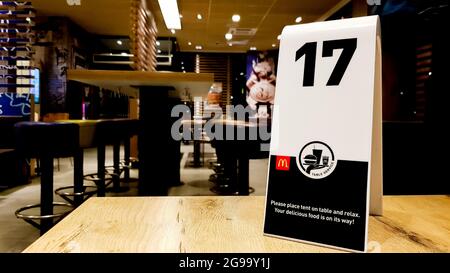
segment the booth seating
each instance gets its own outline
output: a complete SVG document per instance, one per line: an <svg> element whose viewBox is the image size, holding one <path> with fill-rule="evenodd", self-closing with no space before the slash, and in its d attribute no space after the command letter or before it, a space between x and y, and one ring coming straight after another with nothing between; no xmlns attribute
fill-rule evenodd
<svg viewBox="0 0 450 273"><path fill-rule="evenodd" d="M28 122L20 122L15 124L15 129L16 149L19 155L25 158L39 158L41 163L41 177L40 204L31 205L18 209L15 213L16 217L22 219L40 229L42 235L53 226L53 224L61 219L73 209L71 204L60 202L53 202L53 159L59 157L73 157L80 153L79 142L79 128L76 124L64 123ZM40 208L40 215L35 215L25 214L25 211L35 208ZM54 206L67 208L61 212L54 213Z"/></svg>

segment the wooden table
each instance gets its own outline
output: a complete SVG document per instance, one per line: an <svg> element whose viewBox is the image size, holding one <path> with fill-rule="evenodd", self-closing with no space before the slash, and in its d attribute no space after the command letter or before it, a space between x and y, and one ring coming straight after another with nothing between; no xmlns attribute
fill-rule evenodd
<svg viewBox="0 0 450 273"><path fill-rule="evenodd" d="M203 90L202 94L206 94L214 80L214 73L196 73L168 72L158 71L153 72L147 71L129 71L107 70L90 70L68 69L67 74L68 80L76 81L113 90L120 86L123 89L146 86L171 86L178 90L182 91L187 88L194 92L198 90Z"/></svg>
<svg viewBox="0 0 450 273"><path fill-rule="evenodd" d="M250 196L233 197L141 197L91 198L48 232L27 248L24 252L248 252L252 253L269 252L338 252L337 250L263 236L264 197ZM390 196L384 198L384 217L369 217L369 252L450 252L450 196Z"/></svg>

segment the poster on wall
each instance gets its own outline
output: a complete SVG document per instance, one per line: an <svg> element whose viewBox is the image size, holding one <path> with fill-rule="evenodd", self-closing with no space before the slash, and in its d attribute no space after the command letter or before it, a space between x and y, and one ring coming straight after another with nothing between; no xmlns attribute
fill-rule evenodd
<svg viewBox="0 0 450 273"><path fill-rule="evenodd" d="M378 16L356 18L284 27L282 32L270 149L270 158L266 200L264 233L271 236L353 251L365 251L367 247L368 213L381 215L382 181L381 109L381 48Z"/></svg>
<svg viewBox="0 0 450 273"><path fill-rule="evenodd" d="M246 70L247 80L246 84L247 92L246 101L248 105L254 112L253 118L271 118L275 96L276 76L276 58L273 53L267 52L255 52L247 55L247 66Z"/></svg>
<svg viewBox="0 0 450 273"><path fill-rule="evenodd" d="M0 116L31 116L32 111L34 96L30 94L10 93L0 93Z"/></svg>

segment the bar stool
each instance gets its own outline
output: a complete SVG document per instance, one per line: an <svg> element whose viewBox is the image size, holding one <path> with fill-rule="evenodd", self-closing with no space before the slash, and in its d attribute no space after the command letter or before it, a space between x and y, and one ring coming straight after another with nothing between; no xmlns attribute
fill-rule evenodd
<svg viewBox="0 0 450 273"><path fill-rule="evenodd" d="M260 146L263 142L259 139L258 134L259 134L257 125L253 123L238 121L226 121L223 125L224 132L228 132L233 133L233 139L215 140L215 145L217 157L219 158L221 164L216 175L211 177L210 181L214 182L214 186L210 190L215 193L221 195L248 195L254 192L254 188L250 187L249 182L249 160L255 157L254 154L260 150ZM237 136L241 133L243 133L244 138L241 139ZM255 135L254 139L250 139L250 135ZM217 125L222 126L219 122Z"/></svg>
<svg viewBox="0 0 450 273"><path fill-rule="evenodd" d="M214 186L209 189L216 194L223 195L233 195L237 193L237 167L238 167L234 153L236 148L231 142L234 144L234 140L216 140L215 143L216 154L221 161L221 168L216 170L218 171L210 177L210 181L214 183Z"/></svg>
<svg viewBox="0 0 450 273"><path fill-rule="evenodd" d="M113 145L113 165L105 167L107 173L114 175L116 176L112 179L119 179L124 172L124 178L123 182L129 182L131 165L130 160L130 138L138 132L134 133L135 128L133 123L138 120L124 119L113 119L107 121L110 123L100 130L105 130L106 127L109 128L104 132L108 133L112 130L116 130L115 131L113 139L111 136L107 137L109 142ZM120 146L123 141L124 147L124 158L122 161L120 158ZM105 126L105 122L103 125Z"/></svg>
<svg viewBox="0 0 450 273"><path fill-rule="evenodd" d="M130 138L138 133L139 121L132 119L113 119L109 120L100 120L97 125L96 137L97 149L97 173L93 174L98 188L97 196L105 196L107 186L112 183L113 184L112 191L117 192L122 192L128 190L128 187L121 187L120 182L120 177L123 171L125 174L125 180L129 182L129 169L131 168L130 159ZM113 166L105 166L105 153L106 145L113 145ZM120 145L123 140L124 142L125 158L122 165L120 159ZM109 179L110 183L105 183Z"/></svg>
<svg viewBox="0 0 450 273"><path fill-rule="evenodd" d="M39 158L41 163L41 177L40 204L29 205L18 209L15 213L16 217L24 220L39 229L42 235L72 210L73 208L70 204L61 202L53 202L53 159L59 157L71 157L75 155L79 152L79 133L78 128L75 124L63 123L29 122L20 122L15 125L16 150L18 154L26 158ZM25 214L24 212L34 208L40 208L40 215L35 215ZM58 213L54 213L53 207L71 208Z"/></svg>
<svg viewBox="0 0 450 273"><path fill-rule="evenodd" d="M75 124L79 127L79 151L74 157L74 186L69 186L61 187L55 190L55 194L56 194L71 204L76 207L82 204L86 200L97 193L97 186L85 185L84 182L84 174L83 167L84 155L83 153L84 149L96 147L95 142L95 134L97 121L93 120L63 120L62 122L67 122Z"/></svg>
<svg viewBox="0 0 450 273"><path fill-rule="evenodd" d="M102 197L106 196L106 189L113 181L114 177L114 173L110 173L106 170L105 163L105 155L106 145L110 144L109 137L113 138L115 136L110 134L112 132L107 132L109 120L96 120L95 124L95 128L94 132L91 132L91 136L90 143L89 147L97 147L97 172L83 175L83 180L91 182L95 184L97 189L96 192L97 196Z"/></svg>
<svg viewBox="0 0 450 273"><path fill-rule="evenodd" d="M85 185L84 182L86 180L90 180L89 177L93 183L98 179L92 175L85 176L83 173L83 152L81 148L81 152L74 157L74 186L66 186L55 189L55 193L59 196L75 207L77 207L89 198L93 196L98 193L98 189L97 185Z"/></svg>
<svg viewBox="0 0 450 273"><path fill-rule="evenodd" d="M124 130L123 138L124 148L124 159L120 162L120 166L123 171L124 175L123 182L128 183L133 181L137 181L137 179L131 180L130 175L130 171L132 168L131 159L130 161L131 151L130 142L132 137L139 134L139 120L135 119L123 119L119 122L122 122L122 127Z"/></svg>

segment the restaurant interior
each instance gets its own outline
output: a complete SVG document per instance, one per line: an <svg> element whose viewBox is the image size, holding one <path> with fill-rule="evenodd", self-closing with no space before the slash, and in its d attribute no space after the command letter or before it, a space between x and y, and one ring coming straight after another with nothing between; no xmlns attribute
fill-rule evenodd
<svg viewBox="0 0 450 273"><path fill-rule="evenodd" d="M239 128L249 130L254 126L270 131L281 33L285 26L375 15L380 17L382 38L383 189L384 196L437 196L446 200L430 204L430 209L440 205L442 228L449 227L450 219L448 215L450 187L445 175L448 116L444 103L449 46L444 21L448 14L448 1L367 0L194 0L33 0L29 1L0 1L0 252L21 252L92 199L110 198L112 204L121 198L186 197L199 198L215 196L264 197L266 193L270 139L212 139L203 126L212 120L227 131ZM412 244L412 251L450 252L448 232L441 245L431 247L432 242ZM230 107L245 106L252 113L237 121ZM145 248L125 249L124 252L152 251L173 252L168 241L162 249ZM81 249L88 252L122 251L112 245L110 249ZM201 248L183 244L184 250L203 252ZM207 207L218 206L212 200L202 204ZM114 222L108 222L104 229L114 229ZM280 251L297 251L290 245ZM225 251L240 251L229 246ZM168 209L162 202L160 210ZM218 217L204 213L204 217ZM34 251L48 251L36 247ZM254 251L243 247L243 252ZM131 238L135 229L130 227Z"/></svg>

